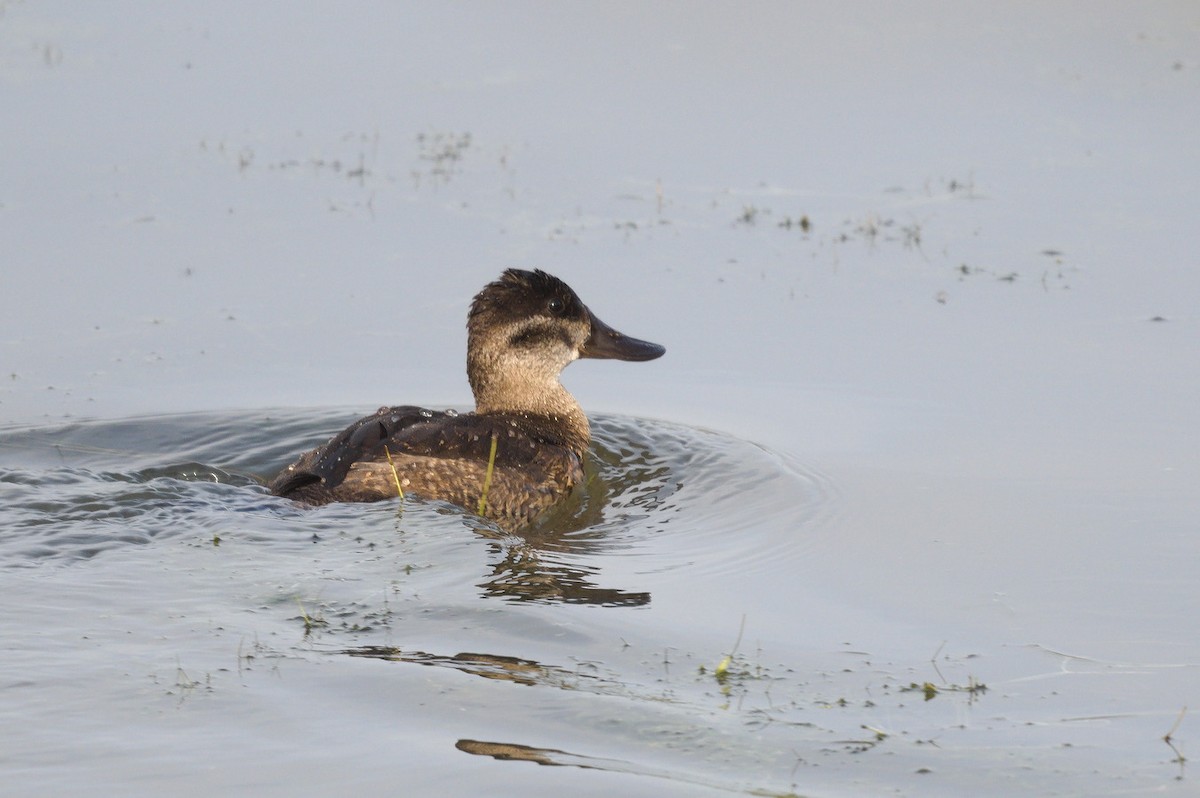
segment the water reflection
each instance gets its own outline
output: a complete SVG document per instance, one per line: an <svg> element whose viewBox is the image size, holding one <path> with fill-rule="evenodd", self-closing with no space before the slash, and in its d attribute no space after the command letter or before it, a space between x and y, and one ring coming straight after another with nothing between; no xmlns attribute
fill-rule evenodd
<svg viewBox="0 0 1200 798"><path fill-rule="evenodd" d="M581 690L602 694L624 694L628 692L624 685L590 674L520 658L494 654L465 652L452 655L438 654L413 650L407 651L391 646L363 646L344 650L339 653L349 656L436 667L446 667L457 671L487 679L505 681L528 686L540 685L570 690Z"/></svg>
<svg viewBox="0 0 1200 798"><path fill-rule="evenodd" d="M529 541L516 544L496 542L490 543L492 552L499 557L489 577L477 585L483 590L483 595L520 601L551 601L609 606L642 606L650 603L650 592L630 592L615 588L598 587L594 581L600 572L598 568L557 561Z"/></svg>
<svg viewBox="0 0 1200 798"><path fill-rule="evenodd" d="M361 657L414 664L445 667L485 678L508 681L529 686L545 682L547 675L553 673L556 669L545 667L534 661L499 655L464 653L452 655L440 655L419 651L407 651L391 646L365 646L340 652L351 657Z"/></svg>
<svg viewBox="0 0 1200 798"><path fill-rule="evenodd" d="M656 494L664 487L641 467L648 453L630 463L624 463L600 444L586 465L585 480L566 501L530 528L505 533L496 527L477 525L474 531L487 540L493 563L491 573L478 586L485 596L513 600L592 604L606 606L644 606L650 603L650 593L599 586L600 568L587 562L598 562L594 556L619 546L605 526L606 510L616 504L616 498L643 489Z"/></svg>
<svg viewBox="0 0 1200 798"><path fill-rule="evenodd" d="M485 599L643 608L652 602L647 585L625 584L610 569L627 558L675 549L664 537L678 538L679 561L655 560L656 571L685 565L712 577L727 568L742 573L785 555L781 548L802 545L800 535L778 540L747 536L746 529L761 517L773 519L773 527L797 529L826 503L819 480L754 445L711 432L650 420L601 415L592 419L593 444L585 469L586 478L567 501L529 528L510 532L442 503L405 500L405 538L419 546L451 538L467 524L487 551L486 566L479 568L476 545L456 561L452 549L436 554L438 566L461 571L459 585L474 585ZM374 546L395 522L394 506L333 505L307 509L265 494L260 482L296 451L312 444L340 422L328 410L280 413L191 414L0 431L0 523L15 534L0 536L0 566L27 566L44 559L87 559L115 548L185 536L196 545L235 537L265 545L290 547L335 537Z"/></svg>
<svg viewBox="0 0 1200 798"><path fill-rule="evenodd" d="M744 790L741 786L703 778L692 773L676 772L624 760L596 757L567 751L508 742L484 741L463 738L456 741L455 748L467 754L490 757L498 761L530 762L538 765L556 767L573 767L586 770L596 770L662 779L677 783L697 785L725 791L758 795L778 794Z"/></svg>

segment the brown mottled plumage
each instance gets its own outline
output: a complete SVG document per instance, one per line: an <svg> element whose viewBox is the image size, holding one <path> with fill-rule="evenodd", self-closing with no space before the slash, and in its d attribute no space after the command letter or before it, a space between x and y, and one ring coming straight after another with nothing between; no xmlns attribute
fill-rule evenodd
<svg viewBox="0 0 1200 798"><path fill-rule="evenodd" d="M662 346L621 335L596 318L564 282L544 272L510 269L476 295L469 313L467 372L476 403L475 413L436 412L413 406L386 407L356 422L321 447L305 454L269 482L271 492L309 504L375 501L395 497L397 476L404 491L475 510L481 495L493 436L498 444L484 515L508 526L526 525L565 496L583 476L582 462L591 438L587 416L558 379L563 368L577 358L655 359L665 353Z"/></svg>

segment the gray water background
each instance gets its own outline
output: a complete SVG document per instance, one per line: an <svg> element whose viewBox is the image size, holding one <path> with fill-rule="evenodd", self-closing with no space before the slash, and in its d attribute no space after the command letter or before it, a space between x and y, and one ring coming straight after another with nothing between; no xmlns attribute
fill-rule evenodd
<svg viewBox="0 0 1200 798"><path fill-rule="evenodd" d="M127 794L523 793L630 794L1191 794L1200 681L1197 566L1200 507L1200 351L1195 188L1200 182L1200 12L1193 3L893 4L331 6L23 2L0 4L0 468L0 554L7 608L0 621L0 771L14 795L102 789ZM594 548L493 538L445 508L336 508L309 516L274 507L253 480L351 417L391 402L465 406L463 321L470 296L507 266L540 267L565 278L610 325L668 346L660 362L574 364L564 378L615 449L641 439L686 486L638 519L609 515ZM526 555L542 558L531 573L574 577L648 602L515 601L488 576ZM560 768L494 758L471 741L528 747ZM713 673L738 640L729 681Z"/></svg>

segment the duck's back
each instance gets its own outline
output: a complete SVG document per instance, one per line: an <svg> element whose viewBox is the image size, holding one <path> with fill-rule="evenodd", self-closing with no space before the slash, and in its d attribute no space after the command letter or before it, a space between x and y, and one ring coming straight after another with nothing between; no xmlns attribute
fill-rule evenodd
<svg viewBox="0 0 1200 798"><path fill-rule="evenodd" d="M573 450L552 419L523 414L458 414L451 411L433 411L413 406L386 407L359 420L324 445L305 454L269 483L271 492L313 505L339 501L375 501L396 497L400 490L430 499L440 499L473 510L478 508L491 459L492 468L484 514L490 518L516 524L527 523L564 496L582 477L582 451ZM491 454L493 439L496 443L494 461Z"/></svg>

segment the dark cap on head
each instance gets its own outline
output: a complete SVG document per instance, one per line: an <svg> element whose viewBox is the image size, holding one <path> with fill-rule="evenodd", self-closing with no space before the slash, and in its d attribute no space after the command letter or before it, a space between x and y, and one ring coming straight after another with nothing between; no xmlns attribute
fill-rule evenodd
<svg viewBox="0 0 1200 798"><path fill-rule="evenodd" d="M626 336L610 327L593 314L565 282L541 270L530 271L508 268L497 281L488 284L474 299L468 319L468 328L472 330L491 324L502 318L525 318L542 316L588 322L590 334L579 350L579 357L587 358L647 361L665 354L665 348L660 345Z"/></svg>

